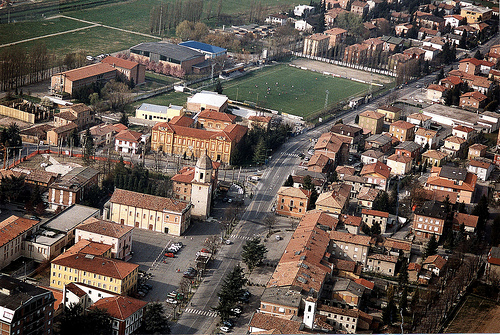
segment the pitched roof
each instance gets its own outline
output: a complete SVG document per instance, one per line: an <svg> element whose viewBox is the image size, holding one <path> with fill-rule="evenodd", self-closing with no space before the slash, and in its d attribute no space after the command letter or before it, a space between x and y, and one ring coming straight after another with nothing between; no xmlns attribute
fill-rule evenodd
<svg viewBox="0 0 500 335"><path fill-rule="evenodd" d="M373 119L380 119L385 117L385 115L381 113L374 111L368 110L359 114L360 117L365 117Z"/></svg>
<svg viewBox="0 0 500 335"><path fill-rule="evenodd" d="M447 154L444 153L440 151L434 150L429 150L422 154L423 157L426 157L439 160L443 159L447 157Z"/></svg>
<svg viewBox="0 0 500 335"><path fill-rule="evenodd" d="M408 164L409 163L413 160L413 158L408 156L402 155L393 154L387 158L387 161L392 161L400 163Z"/></svg>
<svg viewBox="0 0 500 335"><path fill-rule="evenodd" d="M307 165L309 166L307 167L314 166L324 167L329 163L330 159L330 158L325 155L324 155L321 153L315 153L310 159Z"/></svg>
<svg viewBox="0 0 500 335"><path fill-rule="evenodd" d="M342 209L345 205L349 198L350 191L353 186L342 183L335 185L333 191L321 193L318 197L316 201L316 206L322 206L332 208L338 208Z"/></svg>
<svg viewBox="0 0 500 335"><path fill-rule="evenodd" d="M456 136L453 135L448 137L443 140L446 142L455 143L460 145L467 142L467 140L463 138Z"/></svg>
<svg viewBox="0 0 500 335"><path fill-rule="evenodd" d="M284 196L295 197L293 198L309 199L311 191L306 190L301 188L289 187L283 186L278 190L278 194Z"/></svg>
<svg viewBox="0 0 500 335"><path fill-rule="evenodd" d="M428 90L432 90L442 92L446 91L446 87L445 87L441 85L434 84L430 84L427 88ZM419 112L418 114L420 114Z"/></svg>
<svg viewBox="0 0 500 335"><path fill-rule="evenodd" d="M71 81L75 81L90 77L108 73L116 71L117 70L110 65L105 63L98 63L90 65L70 70L53 75L53 76L62 75L67 79Z"/></svg>
<svg viewBox="0 0 500 335"><path fill-rule="evenodd" d="M456 76L448 76L448 77L441 79L441 83L444 82L449 82L453 85L457 85L463 83L462 79L460 77Z"/></svg>
<svg viewBox="0 0 500 335"><path fill-rule="evenodd" d="M500 265L500 247L492 247L488 255L488 261L490 264L499 265Z"/></svg>
<svg viewBox="0 0 500 335"><path fill-rule="evenodd" d="M467 58L460 60L459 63L471 63L476 66L481 65L481 61L475 58Z"/></svg>
<svg viewBox="0 0 500 335"><path fill-rule="evenodd" d="M233 123L235 121L236 117L236 116L231 114L220 112L213 110L209 109L205 109L198 114L198 118L205 118L218 121L222 121L229 122Z"/></svg>
<svg viewBox="0 0 500 335"><path fill-rule="evenodd" d="M122 131L115 136L115 139L123 141L136 142L140 140L142 135L140 132L138 132L132 131L127 129Z"/></svg>
<svg viewBox="0 0 500 335"><path fill-rule="evenodd" d="M167 122L160 122L155 124L152 129L154 130L165 131L177 134L177 135L186 137L195 138L203 140L209 140L213 138L219 138L221 137L229 141L238 141L245 135L247 131L247 127L241 125L235 124L230 124L220 131L213 131L201 129L192 128L178 125Z"/></svg>
<svg viewBox="0 0 500 335"><path fill-rule="evenodd" d="M340 28L330 28L332 29L325 30L324 33L328 35L337 35L342 34L347 32L347 30Z"/></svg>
<svg viewBox="0 0 500 335"><path fill-rule="evenodd" d="M377 150L370 149L362 153L361 156L372 158L376 158L377 159L385 155L381 152Z"/></svg>
<svg viewBox="0 0 500 335"><path fill-rule="evenodd" d="M329 36L321 33L316 33L312 35L311 35L305 38L307 39L319 41L322 40L331 38Z"/></svg>
<svg viewBox="0 0 500 335"><path fill-rule="evenodd" d="M399 120L394 122L390 125L391 129L392 127L396 127L402 129L410 129L415 127L415 125L411 123L401 120Z"/></svg>
<svg viewBox="0 0 500 335"><path fill-rule="evenodd" d="M265 333L272 334L298 334L302 333L301 328L302 323L301 322L271 315L266 313L261 313L255 312L249 324L249 327L252 327L265 330ZM259 334L263 334L260 331Z"/></svg>
<svg viewBox="0 0 500 335"><path fill-rule="evenodd" d="M488 169L492 164L487 162L475 160L471 160L469 163L470 166L479 167L479 168Z"/></svg>
<svg viewBox="0 0 500 335"><path fill-rule="evenodd" d="M403 111L401 110L403 109L394 106L386 105L378 108L379 110L388 111L395 113Z"/></svg>
<svg viewBox="0 0 500 335"><path fill-rule="evenodd" d="M208 53L219 53L227 51L226 49L208 44L196 41L189 40L184 42L179 43L180 46L184 46L192 49L204 51ZM278 14L273 15L273 16L281 18L287 18L287 16L286 15Z"/></svg>
<svg viewBox="0 0 500 335"><path fill-rule="evenodd" d="M39 220L33 220L12 215L1 222L0 223L0 247L5 245L11 241L18 237L25 232L29 230L38 224L39 224Z"/></svg>
<svg viewBox="0 0 500 335"><path fill-rule="evenodd" d="M436 136L437 135L437 131L426 129L422 127L419 127L415 133L416 136L420 136L428 138L432 138ZM404 142L402 143L406 143L408 142Z"/></svg>
<svg viewBox="0 0 500 335"><path fill-rule="evenodd" d="M76 167L48 187L55 189L72 190L76 190L83 187L99 174L99 171L90 167Z"/></svg>
<svg viewBox="0 0 500 335"><path fill-rule="evenodd" d="M66 255L66 253L59 256L51 262L54 264L64 266L71 268L98 274L122 280L138 268L138 265L114 259L99 256L83 254L84 253L70 254Z"/></svg>
<svg viewBox="0 0 500 335"><path fill-rule="evenodd" d="M100 299L91 306L90 309L97 308L106 310L109 315L113 318L120 320L125 320L138 311L146 306L147 302L136 299L130 297L120 296L114 296Z"/></svg>
<svg viewBox="0 0 500 335"><path fill-rule="evenodd" d="M397 263L398 259L398 256L387 255L383 254L373 254L368 256L369 260L370 259L392 263Z"/></svg>
<svg viewBox="0 0 500 335"><path fill-rule="evenodd" d="M423 261L423 265L429 264L433 264L434 265L439 269L441 270L443 268L447 261L442 256L438 255L431 255L433 256L429 256Z"/></svg>
<svg viewBox="0 0 500 335"><path fill-rule="evenodd" d="M392 238L385 238L383 244L384 247L388 249L401 250L405 251L410 252L411 250L412 243L408 241L405 241Z"/></svg>
<svg viewBox="0 0 500 335"><path fill-rule="evenodd" d="M69 122L68 124L58 127L53 128L48 131L49 132L54 132L57 134L59 134L67 132L74 129L78 128L77 124L76 124L73 122Z"/></svg>
<svg viewBox="0 0 500 335"><path fill-rule="evenodd" d="M413 262L408 264L408 271L415 271L420 272L422 267L421 266L420 264Z"/></svg>
<svg viewBox="0 0 500 335"><path fill-rule="evenodd" d="M469 150L471 149L475 150L479 150L480 151L484 150L488 148L487 146L479 143L476 143L474 144L470 146L469 145Z"/></svg>
<svg viewBox="0 0 500 335"><path fill-rule="evenodd" d="M465 227L469 227L476 228L477 226L478 221L479 217L474 215L472 215L465 213L455 212L453 218L453 223L459 226L463 224L464 224Z"/></svg>
<svg viewBox="0 0 500 335"><path fill-rule="evenodd" d="M128 233L133 230L133 227L128 226L119 224L111 221L108 221L91 217L86 220L81 224L77 228L77 229L92 233L98 234L115 238L120 238Z"/></svg>
<svg viewBox="0 0 500 335"><path fill-rule="evenodd" d="M465 98L473 98L478 101L480 102L486 100L487 98L488 97L479 92L475 91L471 92L468 92L461 95L460 98L464 97Z"/></svg>
<svg viewBox="0 0 500 335"><path fill-rule="evenodd" d="M173 181L183 183L191 183L194 178L195 172L195 168L193 167L184 167L176 174L170 179Z"/></svg>
<svg viewBox="0 0 500 335"><path fill-rule="evenodd" d="M474 129L473 128L460 125L458 125L454 127L453 130L469 133L472 132L474 132Z"/></svg>
<svg viewBox="0 0 500 335"><path fill-rule="evenodd" d="M361 226L362 220L362 218L361 217L344 214L341 214L339 217L340 221L345 225L356 226Z"/></svg>
<svg viewBox="0 0 500 335"><path fill-rule="evenodd" d="M373 290L376 284L363 278L356 278L358 279L354 279L354 282L367 288L371 290Z"/></svg>
<svg viewBox="0 0 500 335"><path fill-rule="evenodd" d="M191 204L179 200L135 192L130 191L116 188L110 200L111 203L113 203L131 206L139 208L144 208L157 211L170 211L179 213L183 212L189 208Z"/></svg>
<svg viewBox="0 0 500 335"><path fill-rule="evenodd" d="M436 201L425 201L423 205L420 207L415 208L414 213L417 215L425 216L435 218L441 219L445 219L446 218L445 207L444 203Z"/></svg>
<svg viewBox="0 0 500 335"><path fill-rule="evenodd" d="M361 213L367 215L375 216L379 217L388 218L389 216L389 214L390 213L381 211L369 209L362 209Z"/></svg>
<svg viewBox="0 0 500 335"><path fill-rule="evenodd" d="M364 165L360 174L362 176L369 174L373 174L374 173L382 176L387 179L390 175L391 168L389 167L385 164L379 161L376 162L371 164L365 165Z"/></svg>
<svg viewBox="0 0 500 335"><path fill-rule="evenodd" d="M104 256L107 252L111 250L112 246L107 244L96 242L91 241L84 239L82 239L69 248L62 254L56 257L55 259L66 257L67 255L80 253L84 254L88 254L98 256Z"/></svg>
<svg viewBox="0 0 500 335"><path fill-rule="evenodd" d="M369 236L361 235L357 235L345 232L337 231L331 231L330 234L330 239L334 241L338 241L347 243L360 245L369 246L371 238Z"/></svg>
<svg viewBox="0 0 500 335"><path fill-rule="evenodd" d="M363 186L359 191L357 198L359 200L370 201L374 201L379 193L381 191L378 189Z"/></svg>
<svg viewBox="0 0 500 335"><path fill-rule="evenodd" d="M130 70L139 65L137 62L124 59L112 56L108 56L100 61L103 63L106 63L111 65L114 67L118 67Z"/></svg>
<svg viewBox="0 0 500 335"><path fill-rule="evenodd" d="M351 175L354 175L355 171L355 168L350 166L344 166L338 165L340 166L337 166L335 172L336 170L337 174Z"/></svg>

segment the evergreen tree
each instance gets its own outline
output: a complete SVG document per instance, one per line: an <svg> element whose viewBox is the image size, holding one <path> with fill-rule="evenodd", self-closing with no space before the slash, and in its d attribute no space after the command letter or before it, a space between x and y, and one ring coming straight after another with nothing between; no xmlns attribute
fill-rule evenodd
<svg viewBox="0 0 500 335"><path fill-rule="evenodd" d="M478 203L474 208L471 215L475 215L479 217L478 220L477 229L479 230L483 230L486 222L489 216L488 201L487 197L483 194Z"/></svg>
<svg viewBox="0 0 500 335"><path fill-rule="evenodd" d="M214 91L218 93L218 94L222 94L223 92L223 87L221 82L220 79L217 79L215 85Z"/></svg>
<svg viewBox="0 0 500 335"><path fill-rule="evenodd" d="M401 313L406 314L406 312L408 304L407 296L408 294L408 290L406 286L405 286L402 291L399 303L399 309L403 312Z"/></svg>
<svg viewBox="0 0 500 335"><path fill-rule="evenodd" d="M356 114L355 119L355 124L359 124L359 114Z"/></svg>
<svg viewBox="0 0 500 335"><path fill-rule="evenodd" d="M144 310L143 320L142 331L141 333L152 334L170 334L170 330L165 313L164 308L162 304L158 302L152 302L147 304Z"/></svg>
<svg viewBox="0 0 500 335"><path fill-rule="evenodd" d="M287 179L283 185L283 186L288 187L294 186L292 185L294 184L292 175L289 175Z"/></svg>
<svg viewBox="0 0 500 335"><path fill-rule="evenodd" d="M491 229L491 245L497 247L495 246L499 246L500 242L500 215L497 215L494 220Z"/></svg>
<svg viewBox="0 0 500 335"><path fill-rule="evenodd" d="M406 258L404 257L403 256L398 274L398 281L400 286L406 286L406 285L408 282L408 262Z"/></svg>
<svg viewBox="0 0 500 335"><path fill-rule="evenodd" d="M220 290L218 294L219 300L218 306L213 309L219 314L222 321L224 321L234 314L231 310L235 307L240 297L242 297L244 293L244 289L243 288L247 281L244 275L243 270L238 264L233 269L224 279Z"/></svg>
<svg viewBox="0 0 500 335"><path fill-rule="evenodd" d="M372 208L374 210L382 211L387 212L389 211L389 197L387 192L385 191L381 191L376 197L373 203Z"/></svg>
<svg viewBox="0 0 500 335"><path fill-rule="evenodd" d="M128 127L129 126L129 122L128 115L124 112L121 113L121 119L120 117L119 123L120 123Z"/></svg>
<svg viewBox="0 0 500 335"><path fill-rule="evenodd" d="M260 238L254 238L253 240L247 241L243 247L243 251L241 255L243 261L248 267L250 274L254 268L260 264L264 258L267 252L267 248L261 242Z"/></svg>
<svg viewBox="0 0 500 335"><path fill-rule="evenodd" d="M255 164L261 164L265 163L266 159L267 149L265 142L263 138L261 138L257 144L256 148L255 148L253 160Z"/></svg>
<svg viewBox="0 0 500 335"><path fill-rule="evenodd" d="M434 234L433 233L427 244L425 251L424 257L426 258L433 255L437 254L438 247L438 243Z"/></svg>

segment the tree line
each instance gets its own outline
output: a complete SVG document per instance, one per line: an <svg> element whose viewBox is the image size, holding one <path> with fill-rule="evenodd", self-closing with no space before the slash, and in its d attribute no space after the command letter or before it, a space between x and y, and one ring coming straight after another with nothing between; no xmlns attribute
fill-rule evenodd
<svg viewBox="0 0 500 335"><path fill-rule="evenodd" d="M157 6L153 6L150 12L150 20L149 24L151 33L161 35L167 31L174 29L184 20L195 22L200 21L203 12L204 0L189 0L185 1L177 0L173 3L164 3ZM220 15L221 5L222 7L222 1L219 0L218 11ZM208 6L211 8L211 1Z"/></svg>

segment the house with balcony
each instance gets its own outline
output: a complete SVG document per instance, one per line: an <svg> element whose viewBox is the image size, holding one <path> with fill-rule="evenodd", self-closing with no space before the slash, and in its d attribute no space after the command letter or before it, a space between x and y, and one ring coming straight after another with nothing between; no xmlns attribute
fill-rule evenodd
<svg viewBox="0 0 500 335"><path fill-rule="evenodd" d="M464 202L466 205L471 203L476 189L477 177L475 174L466 171L466 169L448 166L438 167L434 166L431 171L431 173L424 185L424 189L431 190L438 190L444 193L450 194L450 198L456 196L458 202Z"/></svg>
<svg viewBox="0 0 500 335"><path fill-rule="evenodd" d="M492 171L494 170L494 165L486 161L483 161L471 159L468 166L467 171L476 175L477 175L478 179L484 181L488 180Z"/></svg>
<svg viewBox="0 0 500 335"><path fill-rule="evenodd" d="M433 235L435 235L438 241L443 232L444 227L444 223L446 219L445 204L437 201L426 201L423 205L418 207L414 211L412 229L417 239L429 239Z"/></svg>

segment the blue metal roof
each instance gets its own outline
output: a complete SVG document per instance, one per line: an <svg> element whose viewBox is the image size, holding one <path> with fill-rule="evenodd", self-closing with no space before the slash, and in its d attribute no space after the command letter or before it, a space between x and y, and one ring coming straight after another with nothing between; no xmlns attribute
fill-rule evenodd
<svg viewBox="0 0 500 335"><path fill-rule="evenodd" d="M223 48L196 41L186 41L178 44L181 46L203 51L208 53L217 54L222 52L226 52L227 50Z"/></svg>

